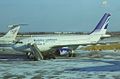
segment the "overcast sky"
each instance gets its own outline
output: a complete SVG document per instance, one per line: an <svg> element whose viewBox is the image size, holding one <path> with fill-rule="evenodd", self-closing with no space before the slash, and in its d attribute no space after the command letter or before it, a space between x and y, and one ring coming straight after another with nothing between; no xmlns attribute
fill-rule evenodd
<svg viewBox="0 0 120 79"><path fill-rule="evenodd" d="M0 0L0 30L1 32L5 32L9 29L6 27L10 24L13 24L26 23L30 25L26 26L22 26L20 30L20 32L42 32L67 32L90 32L97 24L100 19L104 14L106 12L111 13L112 16L111 17L108 30L111 31L120 31L120 0Z"/></svg>

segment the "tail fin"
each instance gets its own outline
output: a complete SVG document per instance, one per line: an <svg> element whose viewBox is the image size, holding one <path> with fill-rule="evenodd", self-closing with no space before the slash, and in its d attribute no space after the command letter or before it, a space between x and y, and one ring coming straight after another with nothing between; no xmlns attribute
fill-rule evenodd
<svg viewBox="0 0 120 79"><path fill-rule="evenodd" d="M0 39L4 39L10 41L14 41L20 28L20 25L11 25L7 26L10 27L9 31L2 37Z"/></svg>
<svg viewBox="0 0 120 79"><path fill-rule="evenodd" d="M95 28L90 34L91 35L97 34L104 35L106 34L107 29L109 21L111 14L107 13L106 12L99 22Z"/></svg>

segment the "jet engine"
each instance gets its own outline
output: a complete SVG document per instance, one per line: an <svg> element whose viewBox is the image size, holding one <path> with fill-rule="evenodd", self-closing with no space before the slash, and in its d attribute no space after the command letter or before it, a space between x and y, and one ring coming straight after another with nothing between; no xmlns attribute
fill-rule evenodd
<svg viewBox="0 0 120 79"><path fill-rule="evenodd" d="M57 54L55 55L66 56L64 55L69 55L71 53L71 49L67 47L61 47L63 48L58 48L55 53Z"/></svg>

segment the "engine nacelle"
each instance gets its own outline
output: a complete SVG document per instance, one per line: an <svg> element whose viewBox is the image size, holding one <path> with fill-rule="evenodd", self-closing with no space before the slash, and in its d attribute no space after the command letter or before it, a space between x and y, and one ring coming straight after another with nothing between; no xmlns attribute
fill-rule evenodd
<svg viewBox="0 0 120 79"><path fill-rule="evenodd" d="M63 47L58 49L61 56L62 55L66 55L70 53L71 49L67 47Z"/></svg>

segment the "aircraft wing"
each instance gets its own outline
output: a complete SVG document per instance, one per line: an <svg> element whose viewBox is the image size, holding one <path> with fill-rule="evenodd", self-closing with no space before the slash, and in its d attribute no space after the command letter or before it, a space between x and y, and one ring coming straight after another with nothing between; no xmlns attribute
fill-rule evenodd
<svg viewBox="0 0 120 79"><path fill-rule="evenodd" d="M67 47L72 50L74 50L78 48L80 46L81 46L94 45L98 44L96 43L90 43L86 44L74 44L62 45L58 45L51 47L51 51L53 49L63 48L61 47Z"/></svg>
<svg viewBox="0 0 120 79"><path fill-rule="evenodd" d="M94 45L100 44L98 45L100 45L113 44L117 42L109 42L101 43L97 42L99 43L94 43L82 44L76 44L64 45L58 45L51 47L50 51L51 50L53 49L53 50L64 47L68 47L69 49L74 50L78 48L79 46L83 46Z"/></svg>
<svg viewBox="0 0 120 79"><path fill-rule="evenodd" d="M76 45L60 45L54 46L50 49L56 49L64 47L67 47L74 50L80 45L78 44L79 45L74 44Z"/></svg>

